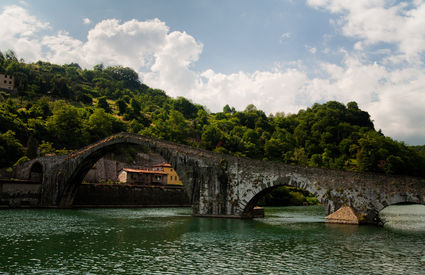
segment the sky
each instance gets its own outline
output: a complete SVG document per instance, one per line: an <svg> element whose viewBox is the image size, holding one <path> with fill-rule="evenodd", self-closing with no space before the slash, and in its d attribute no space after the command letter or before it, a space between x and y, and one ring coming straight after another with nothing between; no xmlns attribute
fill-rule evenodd
<svg viewBox="0 0 425 275"><path fill-rule="evenodd" d="M345 103L356 101L361 109L369 112L377 130L381 129L384 134L411 145L425 144L425 0L398 1L394 0L229 0L129 0L122 1L104 0L31 0L23 1L3 0L0 4L0 50L13 49L19 58L23 58L26 62L47 61L58 64L77 63L82 67L90 69L96 64L129 66L137 71L142 82L153 88L163 89L172 97L183 96L217 113L227 104L241 110L251 103L268 114L279 112L295 113L314 104L335 100Z"/></svg>

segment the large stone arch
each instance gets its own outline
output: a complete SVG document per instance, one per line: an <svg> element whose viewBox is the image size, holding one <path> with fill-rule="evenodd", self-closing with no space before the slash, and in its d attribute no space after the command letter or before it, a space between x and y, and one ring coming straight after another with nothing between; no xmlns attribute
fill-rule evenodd
<svg viewBox="0 0 425 275"><path fill-rule="evenodd" d="M90 168L104 155L120 146L127 145L142 145L151 152L158 153L168 162L173 166L184 184L184 188L192 203L199 201L199 193L197 186L203 181L212 181L216 173L211 173L210 177L201 171L214 166L215 161L217 154L187 146L175 144L171 142L157 140L133 134L125 133L122 133L112 136L67 155L53 166L48 175L44 176L44 183L42 187L42 206L58 206L62 208L71 207L79 184L80 184Z"/></svg>
<svg viewBox="0 0 425 275"><path fill-rule="evenodd" d="M84 157L69 176L64 183L64 188L63 192L60 196L60 200L58 205L61 207L69 207L72 205L79 186L82 182L85 176L94 164L102 157L107 153L115 151L116 148L127 144L130 145L137 145L130 142L128 143L124 143L114 144L103 146L99 148L93 148L93 151L88 156Z"/></svg>

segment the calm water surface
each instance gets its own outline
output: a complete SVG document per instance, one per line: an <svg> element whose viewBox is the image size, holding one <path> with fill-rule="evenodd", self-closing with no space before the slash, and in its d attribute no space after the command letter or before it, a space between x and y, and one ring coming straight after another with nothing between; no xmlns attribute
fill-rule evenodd
<svg viewBox="0 0 425 275"><path fill-rule="evenodd" d="M98 209L76 210L10 210L0 211L0 274L32 273L77 274L85 273L164 274L425 274L425 235L423 231L400 231L373 226L329 225L324 223L325 213L321 207L285 207L266 209L267 218L251 220L192 218L190 209Z"/></svg>

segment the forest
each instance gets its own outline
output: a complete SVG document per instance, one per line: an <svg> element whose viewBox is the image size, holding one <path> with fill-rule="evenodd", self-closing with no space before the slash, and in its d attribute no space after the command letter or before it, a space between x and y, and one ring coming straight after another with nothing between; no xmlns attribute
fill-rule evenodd
<svg viewBox="0 0 425 275"><path fill-rule="evenodd" d="M137 73L129 67L96 65L91 69L83 69L77 64L57 65L42 61L27 63L18 59L13 51L0 52L0 73L15 76L15 91L0 90L0 167L7 168L29 159L50 154L63 154L82 147L112 134L125 131L167 140L202 148L225 154L258 159L280 161L287 164L353 171L420 176L425 176L425 146L409 146L384 135L380 130L376 130L368 113L360 109L356 102L341 103L334 101L316 104L295 114L281 112L268 115L251 104L242 111L228 105L224 106L222 112L212 113L206 108L183 97L171 98L164 91L149 87L140 81Z"/></svg>

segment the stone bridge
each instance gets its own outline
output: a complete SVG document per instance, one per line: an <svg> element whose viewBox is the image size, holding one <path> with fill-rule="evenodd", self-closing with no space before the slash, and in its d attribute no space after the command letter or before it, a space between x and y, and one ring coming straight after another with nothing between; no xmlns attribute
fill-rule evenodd
<svg viewBox="0 0 425 275"><path fill-rule="evenodd" d="M278 186L286 185L298 187L315 195L329 214L344 206L349 206L355 211L361 222L378 223L380 210L389 205L403 203L414 203L425 204L425 179L397 176L389 176L381 174L360 173L294 166L276 162L255 160L219 154L201 149L128 133L119 133L67 155L38 158L26 163L17 170L17 177L27 179L34 175L41 175L41 192L40 207L71 207L77 188L90 168L105 154L124 144L142 145L148 150L159 154L173 166L179 175L191 200L194 215L221 217L252 217L254 207L263 194Z"/></svg>

